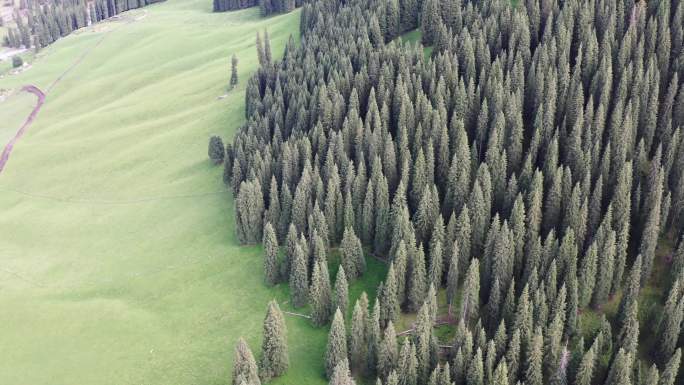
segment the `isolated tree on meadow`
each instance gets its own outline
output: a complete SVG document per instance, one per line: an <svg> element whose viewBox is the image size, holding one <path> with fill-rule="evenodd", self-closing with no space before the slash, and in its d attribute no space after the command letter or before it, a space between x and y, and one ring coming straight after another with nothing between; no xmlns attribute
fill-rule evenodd
<svg viewBox="0 0 684 385"><path fill-rule="evenodd" d="M225 149L221 137L215 135L210 137L208 151L208 155L211 160L217 165L223 163L225 156Z"/></svg>
<svg viewBox="0 0 684 385"><path fill-rule="evenodd" d="M262 353L260 363L260 374L263 381L268 381L269 379L283 375L287 370L289 366L289 362L287 340L287 331L283 315L276 300L272 300L269 305L266 317L264 321L263 330Z"/></svg>
<svg viewBox="0 0 684 385"><path fill-rule="evenodd" d="M231 89L235 87L238 83L238 72L237 68L238 64L238 60L237 56L233 53L231 60L231 70L230 87Z"/></svg>
<svg viewBox="0 0 684 385"><path fill-rule="evenodd" d="M21 67L23 64L24 63L22 58L19 56L18 55L14 55L12 58L12 67L15 68Z"/></svg>

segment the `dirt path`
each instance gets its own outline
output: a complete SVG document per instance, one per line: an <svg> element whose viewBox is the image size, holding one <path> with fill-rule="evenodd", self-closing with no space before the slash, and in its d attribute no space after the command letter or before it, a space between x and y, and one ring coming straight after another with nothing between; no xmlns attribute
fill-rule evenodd
<svg viewBox="0 0 684 385"><path fill-rule="evenodd" d="M22 91L33 93L38 98L36 105L21 127L10 141L6 145L0 157L0 173L3 170L15 143L23 136L28 126L32 123L45 101L45 95L38 87L31 85L27 85L22 88Z"/></svg>
<svg viewBox="0 0 684 385"><path fill-rule="evenodd" d="M105 32L95 44L86 50L63 72L50 84L45 92L41 91L36 85L26 85L20 90L35 94L38 100L36 105L21 127L10 141L6 145L0 157L0 172L1 174L8 160L15 143L20 139L33 121L45 102L46 95L67 75L85 59L93 50L99 46L110 33L116 31L121 27L143 19L147 16L147 10L142 10L142 15L128 20L122 25Z"/></svg>

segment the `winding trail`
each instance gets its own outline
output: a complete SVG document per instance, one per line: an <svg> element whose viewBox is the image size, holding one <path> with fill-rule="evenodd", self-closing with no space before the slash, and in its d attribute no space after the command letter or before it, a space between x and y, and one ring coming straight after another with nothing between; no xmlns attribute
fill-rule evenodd
<svg viewBox="0 0 684 385"><path fill-rule="evenodd" d="M23 124L12 139L6 145L0 157L0 173L1 173L16 142L22 137L26 130L31 124L42 107L45 101L45 94L37 87L33 85L28 85L23 87L21 91L32 93L38 98L36 105Z"/></svg>
<svg viewBox="0 0 684 385"><path fill-rule="evenodd" d="M24 134L27 129L32 123L45 102L46 96L53 88L57 84L86 58L93 50L99 46L110 33L115 31L125 25L144 19L147 15L147 10L142 9L142 16L130 18L121 25L105 31L95 44L86 50L64 71L50 84L45 92L44 92L34 85L26 85L22 87L21 91L32 93L37 96L38 100L36 105L30 114L12 139L6 144L0 157L0 172L1 174L7 162L15 144Z"/></svg>

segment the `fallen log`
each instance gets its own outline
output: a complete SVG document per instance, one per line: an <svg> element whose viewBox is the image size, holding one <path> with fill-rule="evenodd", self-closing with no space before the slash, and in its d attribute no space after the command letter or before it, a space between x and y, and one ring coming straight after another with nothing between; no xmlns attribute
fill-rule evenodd
<svg viewBox="0 0 684 385"><path fill-rule="evenodd" d="M306 315L304 314L291 312L287 311L283 311L284 314L293 315L291 316L296 316L308 319L311 319L311 317L310 315Z"/></svg>

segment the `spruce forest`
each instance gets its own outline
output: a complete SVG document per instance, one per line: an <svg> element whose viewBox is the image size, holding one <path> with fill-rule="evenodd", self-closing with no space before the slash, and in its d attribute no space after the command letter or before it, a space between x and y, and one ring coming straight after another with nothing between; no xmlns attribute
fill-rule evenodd
<svg viewBox="0 0 684 385"><path fill-rule="evenodd" d="M323 373L332 384L439 385L540 385L544 384L671 385L684 381L680 371L684 303L684 2L665 0L521 0L517 2L453 0L317 0L304 2L301 14L301 44L291 39L280 62L273 60L268 39L257 38L260 70L246 82L246 122L226 147L224 180L236 195L236 232L241 244L264 243L264 278L267 284L289 283L291 303L308 313L314 326L331 325ZM256 385L286 370L286 342L265 344L266 360L257 364L243 341L237 346L233 385ZM348 303L348 283L363 278L368 257L382 259L389 269L374 298L364 295L354 304ZM284 331L277 304L270 304L264 338L277 339ZM419 28L423 45L401 42L400 34ZM334 278L328 273L328 260L339 257L341 268ZM442 324L451 329L446 338L436 332Z"/></svg>
<svg viewBox="0 0 684 385"><path fill-rule="evenodd" d="M38 50L52 43L76 30L112 17L124 11L143 7L164 0L96 0L92 1L80 0L59 0L53 1L23 0L15 12L14 20L17 27L10 28L4 40L4 46L16 48L34 48Z"/></svg>

